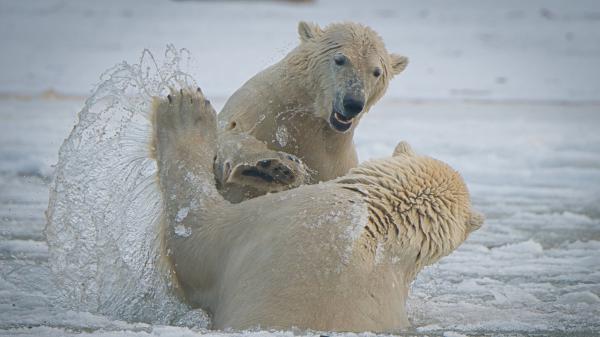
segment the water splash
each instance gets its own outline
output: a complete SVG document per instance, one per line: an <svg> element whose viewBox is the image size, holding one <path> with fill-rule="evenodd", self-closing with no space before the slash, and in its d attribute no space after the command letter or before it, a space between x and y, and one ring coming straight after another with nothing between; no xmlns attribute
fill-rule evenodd
<svg viewBox="0 0 600 337"><path fill-rule="evenodd" d="M143 52L138 64L120 63L102 74L101 80L79 113L78 122L60 149L49 201L46 232L52 270L60 292L58 299L59 303L72 309L92 312L131 321L143 321L162 324L182 324L206 327L206 315L190 314L190 309L176 298L171 291L169 281L160 270L160 241L159 228L162 204L155 177L157 168L154 160L150 158L150 145L151 127L149 115L152 97L166 95L171 87L197 86L185 70L190 64L190 55L185 49L179 50L169 45L160 63L148 49ZM188 317L200 317L192 321Z"/></svg>

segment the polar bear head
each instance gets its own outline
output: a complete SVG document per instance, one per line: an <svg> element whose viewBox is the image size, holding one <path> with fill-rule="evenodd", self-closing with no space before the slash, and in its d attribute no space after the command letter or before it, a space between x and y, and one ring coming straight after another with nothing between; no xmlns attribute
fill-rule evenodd
<svg viewBox="0 0 600 337"><path fill-rule="evenodd" d="M469 193L467 187L459 173L443 162L429 157L416 154L406 142L401 142L394 151L392 158L365 162L350 171L347 175L336 180L343 187L361 194L368 205L369 221L365 226L364 239L364 246L370 247L374 254L377 242L394 243L396 254L406 260L412 256L415 268L411 271L416 274L422 267L433 263L454 250L465 240L470 233L478 229L484 221L484 216L472 209ZM389 253L393 255L392 248Z"/></svg>
<svg viewBox="0 0 600 337"><path fill-rule="evenodd" d="M300 53L306 56L302 63L316 90L315 112L317 116L326 120L335 132L344 133L354 128L364 113L383 96L392 77L402 72L408 64L408 59L404 56L388 53L382 40L377 33L370 28L356 23L338 23L332 24L322 29L317 25L304 22L300 22L298 27L301 43L298 49Z"/></svg>

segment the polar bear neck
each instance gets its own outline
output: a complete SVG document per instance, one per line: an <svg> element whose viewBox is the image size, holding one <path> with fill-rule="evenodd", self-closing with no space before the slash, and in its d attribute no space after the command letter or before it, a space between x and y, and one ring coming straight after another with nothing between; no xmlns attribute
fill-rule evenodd
<svg viewBox="0 0 600 337"><path fill-rule="evenodd" d="M466 239L468 232L467 224L470 213L469 194L459 174L443 163L428 157L400 156L393 158L365 163L351 171L347 176L335 181L343 187L361 195L367 204L369 219L365 232L367 239L374 243L373 248L380 242L397 242L403 252L413 252L415 267L415 274L423 267L433 263L451 252Z"/></svg>

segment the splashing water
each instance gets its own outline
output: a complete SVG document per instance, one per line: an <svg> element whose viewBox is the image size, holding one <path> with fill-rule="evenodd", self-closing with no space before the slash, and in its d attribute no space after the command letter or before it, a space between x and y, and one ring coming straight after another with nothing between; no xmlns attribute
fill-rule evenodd
<svg viewBox="0 0 600 337"><path fill-rule="evenodd" d="M171 87L197 86L184 70L189 66L190 56L187 51L168 46L160 64L148 50L143 52L138 64L121 63L105 72L96 88L78 115L79 121L61 147L47 211L48 223L46 229L52 271L61 292L58 297L62 305L78 310L93 312L126 320L206 327L208 318L198 310L191 311L171 293L169 281L160 270L160 239L161 201L155 177L157 164L150 157L151 120L149 114L153 97L166 95Z"/></svg>

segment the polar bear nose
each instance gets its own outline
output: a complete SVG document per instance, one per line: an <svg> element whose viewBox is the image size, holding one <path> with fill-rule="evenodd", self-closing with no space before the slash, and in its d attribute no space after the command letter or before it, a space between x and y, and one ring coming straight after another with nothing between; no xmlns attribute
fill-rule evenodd
<svg viewBox="0 0 600 337"><path fill-rule="evenodd" d="M353 118L357 115L363 110L364 106L364 99L354 96L350 95L346 95L343 100L343 104L344 110L343 115L349 119Z"/></svg>

